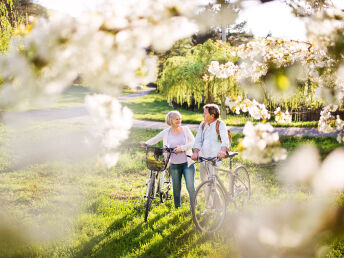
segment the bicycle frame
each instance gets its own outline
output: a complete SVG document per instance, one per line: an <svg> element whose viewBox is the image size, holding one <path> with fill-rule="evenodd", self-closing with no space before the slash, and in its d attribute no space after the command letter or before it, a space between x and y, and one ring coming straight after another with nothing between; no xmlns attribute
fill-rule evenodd
<svg viewBox="0 0 344 258"><path fill-rule="evenodd" d="M208 180L212 181L215 185L217 181L218 182L225 194L226 200L226 204L228 204L228 202L233 200L233 187L234 179L235 175L233 175L232 170L232 158L230 158L230 163L229 170L220 168L215 166L212 161L203 161L206 162L212 166L213 166L214 170L219 171L220 171L230 174L228 175L229 179L229 188L228 192L225 186L224 185L224 184L216 172L215 174L212 173L208 173ZM210 172L208 167L207 166L208 172Z"/></svg>
<svg viewBox="0 0 344 258"><path fill-rule="evenodd" d="M204 168L208 175L207 179L202 181L196 190L192 207L192 216L194 224L198 230L208 233L212 233L220 229L226 215L226 210L228 206L233 204L233 207L240 208L249 200L250 194L250 185L249 176L247 170L244 166L239 166L233 169L233 157L237 155L237 151L232 153L227 153L226 157L230 158L229 163L229 169L220 168L215 164L222 159L214 157L207 158L203 157L198 158L198 162L204 162ZM219 175L220 171L225 172L228 177L229 183L229 187L228 192L225 186ZM244 182L246 178L248 183Z"/></svg>
<svg viewBox="0 0 344 258"><path fill-rule="evenodd" d="M158 183L154 184L154 197L152 198L155 198L157 193L160 193L162 190L161 183L162 185L162 172L165 172L163 171L155 171L151 170L149 176L147 183L148 184L150 179L151 181L152 179L156 182ZM148 189L147 187L145 197L149 196L148 195Z"/></svg>

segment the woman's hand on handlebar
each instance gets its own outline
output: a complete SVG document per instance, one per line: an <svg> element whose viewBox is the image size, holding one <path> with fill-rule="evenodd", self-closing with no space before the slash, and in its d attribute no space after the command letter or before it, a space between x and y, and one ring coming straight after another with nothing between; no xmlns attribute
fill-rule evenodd
<svg viewBox="0 0 344 258"><path fill-rule="evenodd" d="M138 143L142 146L140 147L144 147L143 148L147 146L147 144L143 141L142 141Z"/></svg>
<svg viewBox="0 0 344 258"><path fill-rule="evenodd" d="M172 152L180 153L178 152L182 152L182 150L180 146L178 146L172 150L174 151Z"/></svg>

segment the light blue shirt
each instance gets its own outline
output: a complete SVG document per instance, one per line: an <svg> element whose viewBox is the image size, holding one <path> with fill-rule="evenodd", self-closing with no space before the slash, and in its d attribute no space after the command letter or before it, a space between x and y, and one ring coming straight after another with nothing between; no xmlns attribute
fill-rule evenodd
<svg viewBox="0 0 344 258"><path fill-rule="evenodd" d="M200 149L199 156L206 157L215 157L221 149L221 147L225 147L229 149L230 145L227 130L226 124L220 120L219 129L220 136L222 141L222 144L218 139L218 135L216 131L216 120L209 125L207 122L202 131L202 124L206 122L203 121L199 126L198 131L196 135L195 142L193 148L196 149Z"/></svg>

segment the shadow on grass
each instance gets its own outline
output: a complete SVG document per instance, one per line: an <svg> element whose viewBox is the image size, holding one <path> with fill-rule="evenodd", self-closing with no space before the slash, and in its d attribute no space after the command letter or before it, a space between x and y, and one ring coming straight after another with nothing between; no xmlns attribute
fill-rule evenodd
<svg viewBox="0 0 344 258"><path fill-rule="evenodd" d="M153 257L179 256L187 252L187 246L192 246L208 240L206 236L200 236L194 237L196 230L192 222L191 213L189 209L185 209L181 211L171 210L171 207L160 210L156 210L149 218L146 224L143 219L144 209L135 210L123 216L112 223L103 234L98 235L93 238L79 247L79 251L74 257L83 257L87 256L98 257L124 257L128 256Z"/></svg>
<svg viewBox="0 0 344 258"><path fill-rule="evenodd" d="M180 257L187 254L189 250L189 247L193 248L195 246L209 240L209 236L202 234L196 237L192 237L196 234L200 234L196 230L193 224L190 211L185 211L180 215L175 215L163 228L170 227L170 225L179 225L174 230L170 231L169 235L165 236L160 240L150 245L150 246L140 257L161 257L176 256ZM180 216L187 217L181 224L180 222Z"/></svg>
<svg viewBox="0 0 344 258"><path fill-rule="evenodd" d="M129 232L122 234L116 234L117 231L124 231L124 227L138 216L134 213L123 216L119 219L115 221L107 228L106 232L93 238L88 242L84 244L81 250L75 257L83 257L87 256L98 257L122 257L127 255L136 249L139 249L141 245L150 240L155 234L155 230L150 230L156 222L162 218L166 214L160 214L151 218L147 224L143 221L143 216L141 221L133 228ZM99 245L101 245L95 253L92 249Z"/></svg>

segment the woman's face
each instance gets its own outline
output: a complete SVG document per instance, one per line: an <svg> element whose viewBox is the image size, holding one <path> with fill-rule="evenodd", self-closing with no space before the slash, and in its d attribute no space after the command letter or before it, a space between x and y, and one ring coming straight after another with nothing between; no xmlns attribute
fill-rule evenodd
<svg viewBox="0 0 344 258"><path fill-rule="evenodd" d="M176 115L172 120L171 126L177 127L181 125L181 117L178 115Z"/></svg>

